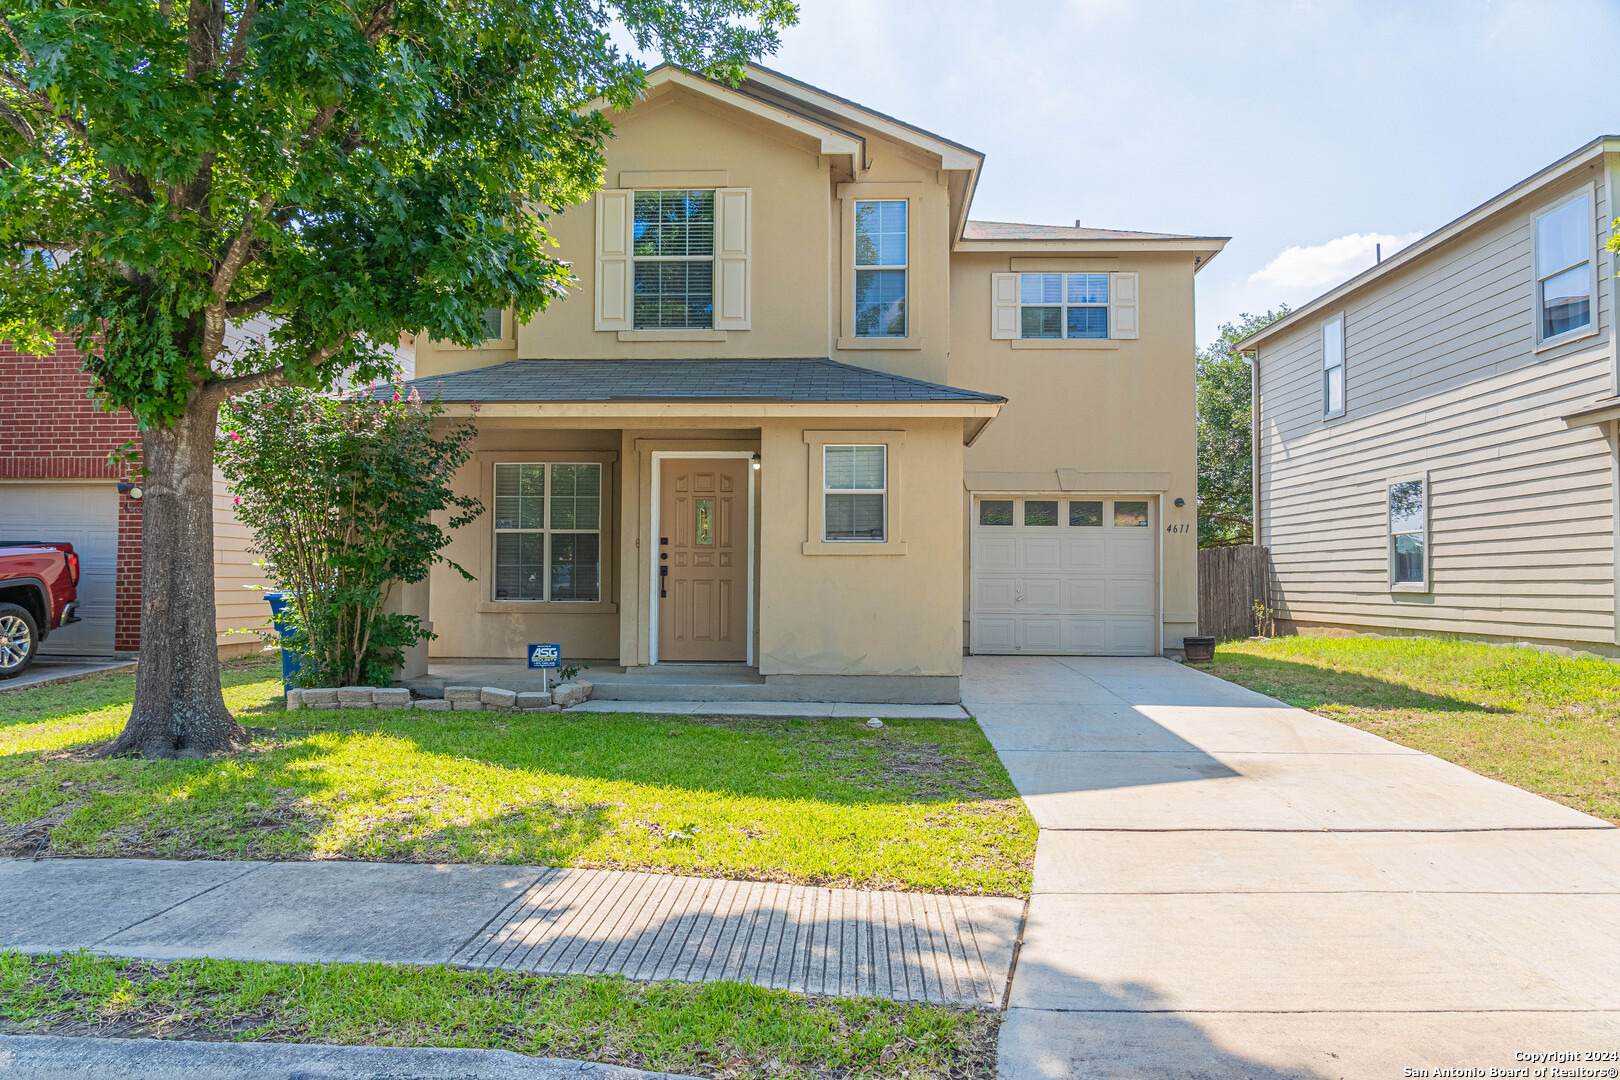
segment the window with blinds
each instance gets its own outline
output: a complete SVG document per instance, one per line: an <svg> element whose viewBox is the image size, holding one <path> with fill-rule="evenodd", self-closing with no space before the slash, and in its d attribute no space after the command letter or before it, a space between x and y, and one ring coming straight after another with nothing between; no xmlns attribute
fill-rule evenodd
<svg viewBox="0 0 1620 1080"><path fill-rule="evenodd" d="M635 329L708 329L714 326L715 198L714 190L637 190L634 194L633 223L633 325Z"/></svg>
<svg viewBox="0 0 1620 1080"><path fill-rule="evenodd" d="M495 465L495 523L494 600L597 601L601 600L601 539L602 465L593 463L500 463Z"/></svg>

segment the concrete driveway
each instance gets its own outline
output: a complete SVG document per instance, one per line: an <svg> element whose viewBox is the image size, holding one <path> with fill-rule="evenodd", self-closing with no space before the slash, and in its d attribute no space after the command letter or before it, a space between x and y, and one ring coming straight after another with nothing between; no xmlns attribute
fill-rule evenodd
<svg viewBox="0 0 1620 1080"><path fill-rule="evenodd" d="M1166 660L969 657L962 691L1041 827L1031 906L999 1049L1003 1080L1056 1077L1349 1078L1491 1074L1490 1069L1584 1068L1564 1075L1620 1076L1620 1005L1620 830L1574 810ZM1590 1062L1525 1055L1611 1054Z"/></svg>

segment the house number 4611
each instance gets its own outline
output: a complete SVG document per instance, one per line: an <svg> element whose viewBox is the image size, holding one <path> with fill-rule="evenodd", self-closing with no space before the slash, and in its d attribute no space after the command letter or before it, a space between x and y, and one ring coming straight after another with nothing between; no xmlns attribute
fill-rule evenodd
<svg viewBox="0 0 1620 1080"><path fill-rule="evenodd" d="M1171 533L1186 533L1191 531L1191 525L1183 523L1181 524L1168 524L1166 527L1166 532Z"/></svg>

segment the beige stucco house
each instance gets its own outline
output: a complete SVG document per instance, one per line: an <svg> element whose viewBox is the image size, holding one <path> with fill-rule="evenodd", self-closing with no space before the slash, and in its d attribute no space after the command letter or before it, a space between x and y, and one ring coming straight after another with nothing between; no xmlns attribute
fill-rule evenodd
<svg viewBox="0 0 1620 1080"><path fill-rule="evenodd" d="M478 447L458 483L487 509L447 550L476 580L444 572L405 592L401 605L428 618L437 637L406 673L459 658L522 658L527 643L560 642L565 655L634 671L683 664L726 664L776 697L799 700L954 702L964 653L1161 654L1196 629L1193 275L1224 246L1224 238L978 222L968 215L983 156L961 145L759 67L735 88L665 66L651 73L648 96L613 121L603 191L551 223L579 287L536 319L514 327L510 312L489 312L490 340L476 350L418 341L416 385L465 415L477 404Z"/></svg>
<svg viewBox="0 0 1620 1080"><path fill-rule="evenodd" d="M1254 365L1256 537L1272 554L1277 615L1285 631L1341 627L1366 631L1440 633L1544 643L1612 654L1620 641L1615 615L1620 500L1614 258L1608 250L1620 162L1620 138L1592 142L1242 342Z"/></svg>

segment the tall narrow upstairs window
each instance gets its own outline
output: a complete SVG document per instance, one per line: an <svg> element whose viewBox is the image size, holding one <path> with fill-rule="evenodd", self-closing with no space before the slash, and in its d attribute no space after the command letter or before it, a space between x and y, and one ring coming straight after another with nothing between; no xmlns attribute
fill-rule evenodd
<svg viewBox="0 0 1620 1080"><path fill-rule="evenodd" d="M633 325L635 329L711 329L714 324L715 198L714 190L637 190L634 194L634 211L632 253L634 265Z"/></svg>
<svg viewBox="0 0 1620 1080"><path fill-rule="evenodd" d="M908 236L907 201L902 200L857 200L855 204L855 328L857 337L907 337Z"/></svg>
<svg viewBox="0 0 1620 1080"><path fill-rule="evenodd" d="M1322 409L1324 417L1335 417L1344 415L1346 404L1345 347L1344 318L1342 314L1324 322L1321 327L1322 399Z"/></svg>
<svg viewBox="0 0 1620 1080"><path fill-rule="evenodd" d="M1583 194L1537 217L1536 225L1536 267L1539 317L1538 340L1543 342L1585 329L1592 324L1592 269L1593 217L1589 194Z"/></svg>

